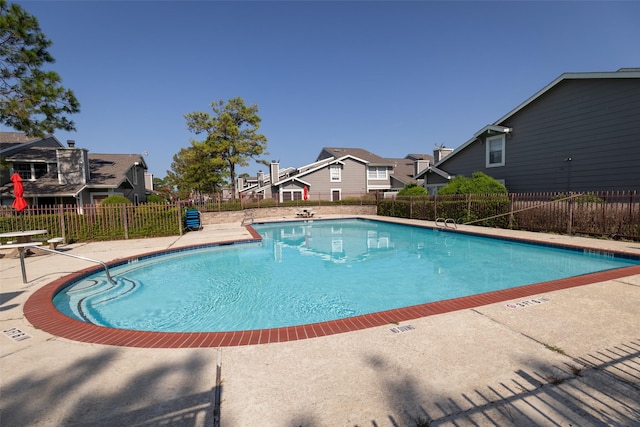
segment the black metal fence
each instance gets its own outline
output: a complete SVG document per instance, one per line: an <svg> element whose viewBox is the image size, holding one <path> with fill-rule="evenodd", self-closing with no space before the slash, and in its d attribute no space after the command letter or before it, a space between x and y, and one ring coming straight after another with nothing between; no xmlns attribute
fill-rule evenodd
<svg viewBox="0 0 640 427"><path fill-rule="evenodd" d="M178 235L182 233L182 209L180 205L174 204L147 204L138 206L130 205L88 205L80 207L73 205L39 206L29 207L22 212L16 212L9 208L3 207L0 211L0 233L4 232L26 230L47 230L47 234L41 237L63 237L67 243L82 241L97 241Z"/></svg>
<svg viewBox="0 0 640 427"><path fill-rule="evenodd" d="M211 201L199 203L194 201L168 204L116 205L90 205L79 207L74 205L38 206L30 207L19 213L9 207L0 207L0 233L23 230L47 230L48 234L42 237L63 237L66 242L111 240L179 235L183 233L183 216L186 207L194 207L203 212L218 212L277 207L294 207L333 205L377 205L377 211L380 215L427 220L452 220L459 224L471 224L483 226L566 234L575 234L640 241L640 195L636 191L573 194L545 193L494 195L460 195L382 198L373 194L354 195L335 202L318 200L295 200L280 202L270 199L255 199L247 198L233 202Z"/></svg>
<svg viewBox="0 0 640 427"><path fill-rule="evenodd" d="M560 193L538 193L495 195L457 195L414 197L398 197L388 200L380 200L378 206L378 214L383 215L428 220L451 219L460 224L470 224L483 226L567 234L574 234L640 241L640 194L636 191L626 192Z"/></svg>
<svg viewBox="0 0 640 427"><path fill-rule="evenodd" d="M30 206L20 213L7 206L0 207L0 233L24 230L47 230L47 234L40 238L63 237L65 242L97 241L181 235L184 231L184 213L187 208L195 208L202 212L230 212L251 209L278 207L296 207L328 205L375 205L377 201L376 194L366 194L342 195L342 200L334 202L326 200L318 200L320 194L312 194L310 200L294 200L279 202L273 199L263 199L252 197L247 197L233 201L224 201L217 199L183 201L169 204L113 205L108 204L76 206L77 205ZM9 238L4 238L0 243L5 243Z"/></svg>

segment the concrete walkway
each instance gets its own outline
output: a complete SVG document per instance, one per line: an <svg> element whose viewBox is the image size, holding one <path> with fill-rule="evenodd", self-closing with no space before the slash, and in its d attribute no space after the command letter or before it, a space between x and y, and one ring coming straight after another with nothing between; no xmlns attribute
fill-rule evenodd
<svg viewBox="0 0 640 427"><path fill-rule="evenodd" d="M18 258L0 258L1 295L0 318L2 328L0 360L0 426L210 426L218 424L226 427L263 426L345 426L483 425L640 426L640 275L530 297L537 302L514 309L502 303L417 319L400 325L405 332L392 333L393 325L306 340L255 346L195 349L138 349L79 343L52 336L32 327L23 317L22 305L35 290L59 277L89 266L85 261L49 254L26 258L28 284L22 284ZM106 261L160 249L251 237L238 223L213 225L184 236L60 246L71 253ZM468 227L462 229L640 254L640 244Z"/></svg>

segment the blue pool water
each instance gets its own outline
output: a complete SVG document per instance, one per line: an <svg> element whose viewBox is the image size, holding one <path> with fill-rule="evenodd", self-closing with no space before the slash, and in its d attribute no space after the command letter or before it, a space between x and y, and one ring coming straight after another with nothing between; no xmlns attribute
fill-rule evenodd
<svg viewBox="0 0 640 427"><path fill-rule="evenodd" d="M118 284L110 284L102 271L58 292L53 301L59 310L71 317L105 326L125 329L173 332L209 332L273 328L319 322L568 277L638 264L638 260L573 251L374 221L356 220L328 220L254 225L263 238L263 242L217 246L134 260L110 270Z"/></svg>

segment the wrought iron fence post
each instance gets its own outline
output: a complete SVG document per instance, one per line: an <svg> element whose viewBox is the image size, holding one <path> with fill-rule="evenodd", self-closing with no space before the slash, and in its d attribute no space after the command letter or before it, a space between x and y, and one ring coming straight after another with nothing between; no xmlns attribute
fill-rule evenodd
<svg viewBox="0 0 640 427"><path fill-rule="evenodd" d="M66 225L64 211L63 206L61 203L58 207L59 217L61 233L61 237L62 237L64 242L67 242L66 235Z"/></svg>
<svg viewBox="0 0 640 427"><path fill-rule="evenodd" d="M437 193L433 195L434 209L434 215L433 220L437 219L438 217L438 197Z"/></svg>
<svg viewBox="0 0 640 427"><path fill-rule="evenodd" d="M509 228L512 229L513 229L513 222L514 214L513 210L515 194L511 194L510 197L510 207L509 224Z"/></svg>
<svg viewBox="0 0 640 427"><path fill-rule="evenodd" d="M126 239L130 238L128 236L128 225L127 220L126 205L122 203L121 208L121 215L123 223L124 231L124 238Z"/></svg>
<svg viewBox="0 0 640 427"><path fill-rule="evenodd" d="M413 213L412 215L413 209L413 198L411 195L409 198L409 219L413 218Z"/></svg>
<svg viewBox="0 0 640 427"><path fill-rule="evenodd" d="M567 234L570 235L572 234L572 228L573 208L573 193L569 191L568 205L568 209L567 230Z"/></svg>
<svg viewBox="0 0 640 427"><path fill-rule="evenodd" d="M640 236L640 206L638 206L638 223L637 227L632 226L634 222L633 220L634 204L633 206L634 201L637 196L637 191L634 191L629 194L629 219L630 217L628 234L632 236L637 241ZM635 233L634 231L635 228Z"/></svg>

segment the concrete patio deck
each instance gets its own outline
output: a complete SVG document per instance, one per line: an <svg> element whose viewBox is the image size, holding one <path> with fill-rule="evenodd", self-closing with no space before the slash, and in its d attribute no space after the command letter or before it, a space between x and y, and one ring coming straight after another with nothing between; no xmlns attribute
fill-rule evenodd
<svg viewBox="0 0 640 427"><path fill-rule="evenodd" d="M54 336L33 327L22 314L25 301L38 289L60 277L89 266L84 261L47 253L26 258L28 284L23 285L18 258L0 258L1 295L0 318L2 329L0 356L0 425L15 426L288 426L538 425L587 426L608 425L631 426L640 424L640 274L520 298L368 329L298 341L231 347L156 349L109 346L72 341ZM205 226L204 230L173 237L66 245L60 247L74 254L106 261L167 248L250 238L250 233L238 223ZM572 245L599 250L640 254L640 244L465 226L462 230ZM534 300L545 302L509 308L507 304Z"/></svg>

